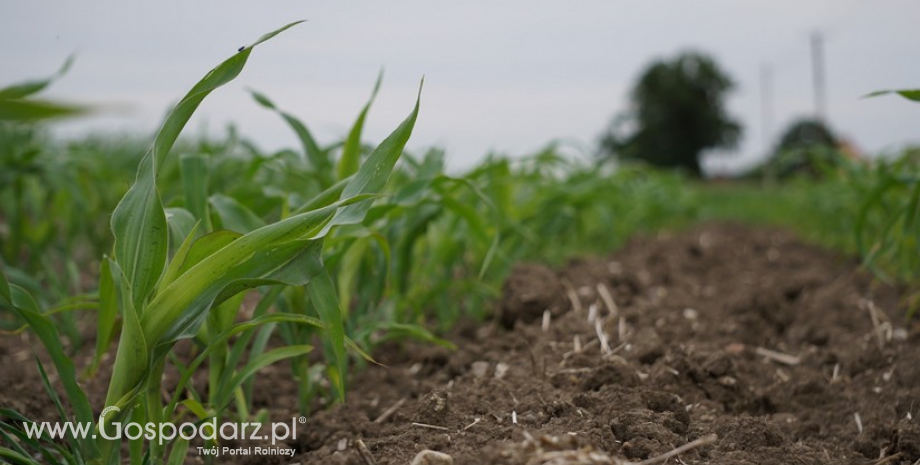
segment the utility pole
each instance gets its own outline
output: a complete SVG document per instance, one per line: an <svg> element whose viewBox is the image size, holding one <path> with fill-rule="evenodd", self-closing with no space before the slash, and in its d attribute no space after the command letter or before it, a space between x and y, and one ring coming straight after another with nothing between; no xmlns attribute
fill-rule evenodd
<svg viewBox="0 0 920 465"><path fill-rule="evenodd" d="M762 64L760 72L760 98L761 120L761 133L763 141L765 153L769 153L771 149L773 132L773 70L771 65L767 64Z"/></svg>
<svg viewBox="0 0 920 465"><path fill-rule="evenodd" d="M825 77L823 45L823 38L821 32L815 31L811 37L811 45L812 67L815 114L816 119L826 124L826 112Z"/></svg>
<svg viewBox="0 0 920 465"><path fill-rule="evenodd" d="M771 160L772 156L773 142L772 138L773 132L772 124L773 118L773 72L772 67L768 64L762 64L760 71L760 99L761 121L761 130L765 155L767 159L762 181L766 187L771 187L776 185L776 166Z"/></svg>

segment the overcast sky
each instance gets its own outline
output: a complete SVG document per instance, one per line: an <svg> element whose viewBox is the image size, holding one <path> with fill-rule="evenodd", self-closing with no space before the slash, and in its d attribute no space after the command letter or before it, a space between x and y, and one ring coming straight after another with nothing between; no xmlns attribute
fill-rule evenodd
<svg viewBox="0 0 920 465"><path fill-rule="evenodd" d="M244 73L234 82L209 96L187 130L220 135L228 121L236 122L242 133L266 149L297 146L296 139L278 118L254 104L245 89L252 88L265 93L283 108L301 117L324 143L344 135L371 91L378 69L385 68L386 78L366 128L366 139L380 141L412 108L419 79L425 75L422 110L409 148L445 147L451 167L468 167L491 150L519 156L558 138L590 152L615 113L627 110L629 89L648 61L690 49L711 53L738 84L729 99L730 112L745 124L745 139L733 156L708 164L718 170L757 159L767 148L760 102L761 68L772 68L772 139L795 118L813 113L810 37L815 30L824 35L829 119L833 128L867 152L890 151L920 139L920 106L895 98L859 99L872 90L920 86L920 2L913 0L715 1L651 0L627 2L583 0L554 2L527 0L440 2L434 1L341 1L275 0L264 2L234 0L133 2L111 1L5 1L0 5L0 85L52 74L70 53L78 57L70 73L45 96L102 106L103 114L79 122L57 123L58 132L71 135L90 129L152 133L169 107L211 68L265 32L297 19L309 20L255 50Z"/></svg>

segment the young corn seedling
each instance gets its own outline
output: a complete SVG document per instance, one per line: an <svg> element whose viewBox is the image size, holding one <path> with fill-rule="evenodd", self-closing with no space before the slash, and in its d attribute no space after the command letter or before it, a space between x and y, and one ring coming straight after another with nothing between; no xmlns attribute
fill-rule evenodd
<svg viewBox="0 0 920 465"><path fill-rule="evenodd" d="M421 310L456 308L449 299L463 292L444 293L445 290L459 291L460 279L450 274L459 267L474 269L464 280L478 282L489 263L498 244L498 237L485 219L499 220L494 211L479 212L468 204L490 205L490 200L464 179L445 176L441 152L433 151L420 161L405 155L388 188L390 195L375 202L362 223L343 228L328 238L329 250L327 263L335 278L341 310L346 319L348 334L362 341L373 342L373 337L411 337L444 344L418 325L426 319ZM381 83L379 76L369 100L361 110L344 143L320 149L307 126L295 116L279 108L264 94L253 92L254 99L261 105L279 115L300 138L303 149L300 160L292 169L311 167L328 172L322 178L327 186L346 180L366 154L360 142L364 123ZM449 224L434 246L429 246L426 231L436 223ZM303 296L293 292L285 292L285 306L299 309L305 305ZM282 333L288 341L302 339L307 328L282 327ZM303 401L307 402L315 388L307 381L301 383ZM438 318L446 327L450 319ZM308 371L300 368L301 377L306 376Z"/></svg>
<svg viewBox="0 0 920 465"><path fill-rule="evenodd" d="M97 432L111 431L116 420L158 424L176 418L182 390L196 367L213 353L225 351L229 339L263 325L284 322L321 328L330 361L326 373L338 397L344 397L347 345L363 354L344 334L344 326L333 280L322 260L323 239L338 227L361 223L370 208L369 201L379 197L411 133L418 113L418 101L407 119L354 170L344 169L344 178L285 218L243 233L222 230L198 236L202 221L192 226L172 257L168 257L170 220L184 216L164 208L157 185L158 172L187 121L207 94L235 78L242 70L253 48L297 23L293 23L260 38L209 72L171 111L138 169L136 180L114 211L111 224L115 239L113 258L105 259L100 284L99 335L106 340L112 337L116 312L121 316L121 330L105 406L117 409L97 425ZM8 283L5 277L0 282L0 299L24 320L44 344L54 364L78 422L92 423L92 409L77 381L73 362L65 355L55 327L23 288ZM50 463L118 463L122 441L88 437L71 438L67 446L45 445L38 440L27 440L16 428L2 422L3 435L15 445L0 448L0 457L20 463L33 463L27 449L37 450ZM302 286L319 318L297 313L263 313L249 321L231 325L236 298L247 289L272 286ZM202 338L206 349L184 370L179 386L168 403L161 401L162 377L168 355L177 341L198 335ZM232 364L221 367L220 380L230 379L225 392L233 392L262 366L312 350L304 343L263 352L231 375ZM159 463L167 458L166 444L141 437L127 441L130 463ZM168 458L171 463L180 463L189 443L177 439ZM222 354L223 361L240 355L233 350ZM193 402L184 404L191 409L201 411ZM226 402L228 393L216 397Z"/></svg>

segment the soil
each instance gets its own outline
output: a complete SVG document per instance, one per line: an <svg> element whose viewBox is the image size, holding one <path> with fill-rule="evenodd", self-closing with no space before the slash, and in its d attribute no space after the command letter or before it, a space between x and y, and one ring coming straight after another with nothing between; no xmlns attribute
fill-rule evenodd
<svg viewBox="0 0 920 465"><path fill-rule="evenodd" d="M904 321L896 289L878 284L852 259L805 243L786 231L711 223L685 232L637 238L610 257L574 260L560 270L533 263L520 263L506 282L492 322L459 324L449 336L458 349L412 344L387 344L374 354L385 367L370 366L351 379L347 404L315 414L286 445L297 450L295 458L221 458L218 463L367 464L359 450L360 439L377 464L407 464L425 448L450 454L455 464L618 464L654 458L691 442L694 446L667 460L687 464L916 464L920 459L920 323ZM38 391L34 363L19 338L0 337L0 357L5 371L0 403L36 418L55 417L43 392ZM284 366L265 369L256 379L257 402L276 419L296 417L295 387ZM192 449L188 463L203 462Z"/></svg>

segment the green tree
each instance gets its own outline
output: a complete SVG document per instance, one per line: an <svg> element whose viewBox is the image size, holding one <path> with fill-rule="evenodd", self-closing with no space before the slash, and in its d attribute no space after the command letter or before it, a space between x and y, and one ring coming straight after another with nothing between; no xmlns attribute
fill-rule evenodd
<svg viewBox="0 0 920 465"><path fill-rule="evenodd" d="M660 60L653 63L643 73L631 93L632 112L618 116L601 141L601 156L641 160L660 167L682 168L697 176L701 175L700 154L707 149L735 147L741 133L741 125L728 115L724 107L725 95L733 88L733 82L717 65L713 59L701 53L686 52L671 60Z"/></svg>
<svg viewBox="0 0 920 465"><path fill-rule="evenodd" d="M770 159L767 163L767 175L779 178L785 178L795 174L806 174L818 177L821 171L820 166L833 163L840 155L837 149L838 139L827 125L818 119L804 118L791 123L781 137Z"/></svg>
<svg viewBox="0 0 920 465"><path fill-rule="evenodd" d="M807 118L809 119L801 119L791 124L781 138L778 145L777 152L781 151L806 148L817 145L819 146L832 147L836 146L837 140L830 129L823 123L819 120Z"/></svg>

